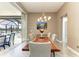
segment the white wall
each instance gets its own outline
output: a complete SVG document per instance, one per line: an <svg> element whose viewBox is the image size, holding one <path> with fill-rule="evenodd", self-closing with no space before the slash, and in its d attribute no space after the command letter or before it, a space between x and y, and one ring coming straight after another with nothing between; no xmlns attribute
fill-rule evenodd
<svg viewBox="0 0 79 59"><path fill-rule="evenodd" d="M28 40L27 39L27 14L23 14L22 12L22 19L21 17L22 21L22 41Z"/></svg>
<svg viewBox="0 0 79 59"><path fill-rule="evenodd" d="M36 22L37 24L37 19L43 14L41 13L29 13L28 16L28 34L29 34L31 30L33 34L34 32L36 34L41 32L38 30L37 31L37 26ZM49 21L47 21L47 29L43 32L46 33L50 33L48 32L55 33L56 33L57 28L56 25L56 13L45 13L46 16L51 16L53 18Z"/></svg>
<svg viewBox="0 0 79 59"><path fill-rule="evenodd" d="M11 2L0 2L0 16L16 16L21 15L21 12L15 7L11 4L9 3Z"/></svg>
<svg viewBox="0 0 79 59"><path fill-rule="evenodd" d="M59 11L58 10L57 17L57 22L58 26L57 27L58 29L58 33L57 33L60 38L61 36L61 17L67 14L68 20L68 25L67 23L68 27L67 25L68 30L67 28L68 33L67 31L68 42L68 46L75 50L79 52L79 48L77 48L77 47L79 43L79 25L78 27L79 21L79 3L73 2L75 3L65 3Z"/></svg>

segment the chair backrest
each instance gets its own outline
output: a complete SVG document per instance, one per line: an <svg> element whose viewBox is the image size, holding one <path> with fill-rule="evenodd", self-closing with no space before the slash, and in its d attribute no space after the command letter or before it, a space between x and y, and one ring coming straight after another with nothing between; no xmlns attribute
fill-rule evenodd
<svg viewBox="0 0 79 59"><path fill-rule="evenodd" d="M30 56L31 57L50 57L51 53L51 43L49 42L41 42L43 43L38 42L34 42L30 41L29 44Z"/></svg>
<svg viewBox="0 0 79 59"><path fill-rule="evenodd" d="M51 37L51 33L49 32L47 36L48 37L50 38Z"/></svg>
<svg viewBox="0 0 79 59"><path fill-rule="evenodd" d="M0 36L0 43L3 43L5 39L5 35L1 35L3 36Z"/></svg>
<svg viewBox="0 0 79 59"><path fill-rule="evenodd" d="M36 37L41 37L41 34L36 34ZM47 37L47 34L42 34L42 37Z"/></svg>
<svg viewBox="0 0 79 59"><path fill-rule="evenodd" d="M52 34L52 40L54 41L56 38L56 34Z"/></svg>
<svg viewBox="0 0 79 59"><path fill-rule="evenodd" d="M7 43L5 42L10 42L11 34L7 34L5 37L4 42Z"/></svg>

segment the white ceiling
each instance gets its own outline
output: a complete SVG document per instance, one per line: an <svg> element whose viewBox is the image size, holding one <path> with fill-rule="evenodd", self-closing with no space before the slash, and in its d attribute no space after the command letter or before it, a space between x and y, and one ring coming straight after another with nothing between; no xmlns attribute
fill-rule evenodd
<svg viewBox="0 0 79 59"><path fill-rule="evenodd" d="M10 3L8 2L0 2L0 16L11 15L9 16L14 15L21 15L21 12Z"/></svg>
<svg viewBox="0 0 79 59"><path fill-rule="evenodd" d="M25 9L29 12L57 12L61 7L64 3L65 2L21 2L21 3Z"/></svg>

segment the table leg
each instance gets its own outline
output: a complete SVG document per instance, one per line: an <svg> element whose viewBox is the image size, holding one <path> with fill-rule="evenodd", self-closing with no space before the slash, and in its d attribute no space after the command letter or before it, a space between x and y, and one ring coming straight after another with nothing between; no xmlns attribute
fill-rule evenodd
<svg viewBox="0 0 79 59"><path fill-rule="evenodd" d="M53 50L53 57L55 57L55 52Z"/></svg>

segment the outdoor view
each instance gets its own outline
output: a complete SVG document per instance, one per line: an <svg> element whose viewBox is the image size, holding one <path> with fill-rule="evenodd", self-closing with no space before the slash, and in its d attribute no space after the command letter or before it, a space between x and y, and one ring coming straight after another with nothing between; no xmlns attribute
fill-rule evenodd
<svg viewBox="0 0 79 59"><path fill-rule="evenodd" d="M17 39L15 40L14 38L14 44L17 44L21 42L21 18L19 17L4 17L0 18L0 36L9 34L14 33L15 33L15 37L13 37ZM18 38L19 38L19 39L18 40Z"/></svg>

